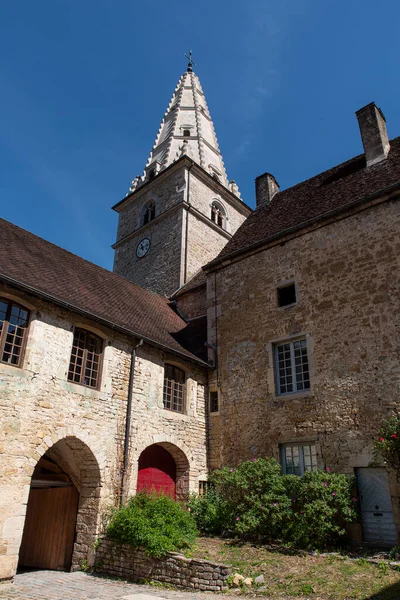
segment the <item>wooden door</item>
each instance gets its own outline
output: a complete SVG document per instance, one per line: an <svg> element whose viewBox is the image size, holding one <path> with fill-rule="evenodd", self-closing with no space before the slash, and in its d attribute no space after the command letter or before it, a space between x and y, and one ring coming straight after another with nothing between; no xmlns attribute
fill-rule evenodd
<svg viewBox="0 0 400 600"><path fill-rule="evenodd" d="M137 487L137 491L144 491L162 493L170 496L175 499L176 495L176 465L174 460L170 453L162 447L157 445L153 445L144 450L139 459L139 466Z"/></svg>
<svg viewBox="0 0 400 600"><path fill-rule="evenodd" d="M392 510L392 506L387 476L385 469L379 468L359 468L357 471L357 477L359 489L361 506L363 525L363 533L365 542L378 545L393 546L397 544L397 535Z"/></svg>
<svg viewBox="0 0 400 600"><path fill-rule="evenodd" d="M56 570L69 570L71 565L78 505L79 495L75 487L73 485L66 487L56 487L44 489L39 489L32 488L30 491L24 528L19 558L19 567L38 568Z"/></svg>

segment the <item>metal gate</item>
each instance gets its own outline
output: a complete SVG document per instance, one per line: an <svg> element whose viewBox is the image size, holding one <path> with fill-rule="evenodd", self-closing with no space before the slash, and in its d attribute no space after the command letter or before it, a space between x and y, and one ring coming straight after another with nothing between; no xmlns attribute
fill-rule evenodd
<svg viewBox="0 0 400 600"><path fill-rule="evenodd" d="M392 511L392 506L386 470L382 468L358 468L357 473L363 524L363 531L364 541L372 544L389 546L393 546L397 544L397 534Z"/></svg>

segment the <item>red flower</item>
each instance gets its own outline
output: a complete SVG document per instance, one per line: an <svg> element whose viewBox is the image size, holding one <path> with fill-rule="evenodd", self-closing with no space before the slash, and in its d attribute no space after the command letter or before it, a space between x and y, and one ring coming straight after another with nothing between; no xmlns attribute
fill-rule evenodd
<svg viewBox="0 0 400 600"><path fill-rule="evenodd" d="M384 438L382 437L380 437L379 440L380 442L384 442Z"/></svg>
<svg viewBox="0 0 400 600"><path fill-rule="evenodd" d="M391 437L394 439L397 439L397 434L393 434Z"/></svg>

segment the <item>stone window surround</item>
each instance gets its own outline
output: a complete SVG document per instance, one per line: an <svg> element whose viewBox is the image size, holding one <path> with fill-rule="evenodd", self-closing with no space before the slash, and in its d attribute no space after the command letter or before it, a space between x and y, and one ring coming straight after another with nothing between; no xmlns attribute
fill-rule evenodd
<svg viewBox="0 0 400 600"><path fill-rule="evenodd" d="M208 398L208 411L210 416L216 416L220 414L220 396L219 391L217 388L213 387L209 389ZM217 393L218 399L218 410L216 411L211 411L211 403L210 405L211 399L211 394L213 393Z"/></svg>
<svg viewBox="0 0 400 600"><path fill-rule="evenodd" d="M313 395L313 381L316 374L314 358L314 341L311 335L303 331L301 332L283 337L275 338L268 341L266 345L267 359L267 384L273 399L288 399L294 399ZM275 359L275 347L280 344L287 342L293 342L300 339L306 339L307 345L307 351L309 367L310 387L309 389L282 394L277 393Z"/></svg>
<svg viewBox="0 0 400 600"><path fill-rule="evenodd" d="M275 292L276 306L279 311L284 311L288 309L292 308L298 305L300 301L299 290L298 284L295 279L284 280L279 282L276 286ZM289 286L294 284L295 288L296 302L283 306L279 306L278 290Z"/></svg>
<svg viewBox="0 0 400 600"><path fill-rule="evenodd" d="M102 391L105 374L105 364L107 361L105 355L107 347L111 345L104 333L104 332L97 328L83 322L77 321L72 324L70 329L71 333L71 339L69 351L69 357L66 372L66 383L70 386L78 386L81 390L84 389L97 394ZM89 386L78 382L72 381L68 379L68 374L74 338L74 333L75 329L79 329L84 330L97 336L102 340L102 349L100 355L97 384L96 387Z"/></svg>
<svg viewBox="0 0 400 600"><path fill-rule="evenodd" d="M73 339L70 356L67 378L69 382L75 383L95 390L99 390L101 386L103 357L104 351L104 338L83 327L74 326L72 330L73 334ZM73 357L78 358L77 350L80 348L74 345L75 340L75 336L77 332L85 334L85 343L83 353L80 378L86 379L84 374L88 368L95 373L95 378L92 374L89 379L95 379L95 385L91 385L82 381L77 381L69 378L70 372L72 372L74 377L76 373L75 368L77 364L77 361L73 361ZM88 348L90 336L94 336L96 344L99 341L100 350L99 352L91 351ZM97 367L96 371L93 366L89 367L89 365L94 365L96 364L94 360L88 358L88 353L98 357ZM76 349L76 353L74 353L74 349Z"/></svg>
<svg viewBox="0 0 400 600"><path fill-rule="evenodd" d="M0 300L7 302L8 305L6 313L7 313L10 307L15 306L21 308L27 312L26 326L23 332L20 348L20 353L18 357L18 362L14 363L2 360L2 355L1 353L1 363L12 367L21 368L23 367L26 346L29 333L29 327L32 319L31 310L26 306L18 300L13 300L15 299L7 297L1 293ZM0 338L0 344L1 352L3 353L4 348L6 343L6 339L9 331L7 327L2 330ZM5 320L4 323L10 324L10 322Z"/></svg>
<svg viewBox="0 0 400 600"><path fill-rule="evenodd" d="M281 465L282 471L283 474L287 474L285 460L285 455L284 450L289 447L292 448L298 448L299 450L300 468L301 472L299 474L300 476L304 474L307 470L311 471L316 469L321 468L320 459L319 444L316 443L315 440L309 439L305 440L303 439L296 441L292 441L279 444L278 449L279 461ZM302 449L308 446L315 448L316 458L315 469L306 469L304 463L304 454Z"/></svg>
<svg viewBox="0 0 400 600"><path fill-rule="evenodd" d="M218 228L223 230L229 232L229 228L228 224L229 220L228 213L224 204L219 196L214 196L211 200L209 204L209 220L217 225L217 223L212 220L211 216L213 208L214 207L218 209L222 215L223 219L222 226L218 226Z"/></svg>
<svg viewBox="0 0 400 600"><path fill-rule="evenodd" d="M163 365L164 372L163 377L163 382L162 405L163 411L165 411L169 414L183 416L187 416L188 390L188 383L189 379L185 368L180 364L174 361L166 360ZM164 395L165 375L167 366L171 366L183 372L184 376L183 388L182 407L181 411L174 410L173 408L166 408L164 404Z"/></svg>

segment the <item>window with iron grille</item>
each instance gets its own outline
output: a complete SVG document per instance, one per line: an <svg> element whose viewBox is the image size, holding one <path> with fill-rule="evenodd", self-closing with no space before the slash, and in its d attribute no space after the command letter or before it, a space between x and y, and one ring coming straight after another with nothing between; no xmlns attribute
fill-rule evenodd
<svg viewBox="0 0 400 600"><path fill-rule="evenodd" d="M274 349L275 353L276 382L277 392L279 395L302 391L309 389L310 385L309 368L306 339L295 340L276 345Z"/></svg>
<svg viewBox="0 0 400 600"><path fill-rule="evenodd" d="M0 358L1 362L21 367L24 344L26 336L29 317L29 311L22 306L6 299L0 299Z"/></svg>
<svg viewBox="0 0 400 600"><path fill-rule="evenodd" d="M100 376L100 361L102 349L102 339L98 336L86 330L76 328L74 332L74 336L68 375L68 380L77 383L94 388L98 387Z"/></svg>
<svg viewBox="0 0 400 600"><path fill-rule="evenodd" d="M166 364L165 367L163 399L164 408L170 410L177 412L183 412L184 408L184 393L185 375L184 371L174 365Z"/></svg>
<svg viewBox="0 0 400 600"><path fill-rule="evenodd" d="M218 395L218 391L210 391L209 398L209 407L210 413L213 413L218 412L219 408Z"/></svg>
<svg viewBox="0 0 400 600"><path fill-rule="evenodd" d="M280 447L280 455L283 474L302 475L307 471L314 471L318 469L316 447L312 442L297 445L285 444Z"/></svg>

